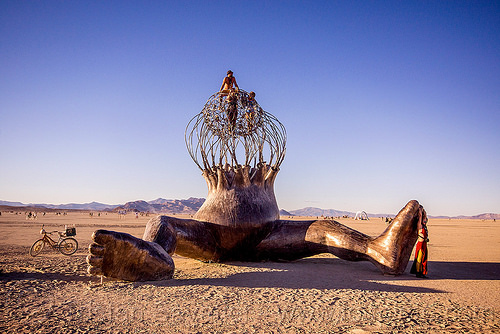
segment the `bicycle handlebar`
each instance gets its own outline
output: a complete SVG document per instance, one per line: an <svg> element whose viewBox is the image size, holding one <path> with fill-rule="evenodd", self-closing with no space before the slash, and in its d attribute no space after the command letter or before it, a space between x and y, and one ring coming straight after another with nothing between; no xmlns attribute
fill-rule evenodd
<svg viewBox="0 0 500 334"><path fill-rule="evenodd" d="M51 235L49 234L57 233L61 236L64 236L66 232L61 232L56 230L48 232L44 229L44 223L42 226L42 231L41 229L40 234L44 234L43 233L47 234Z"/></svg>

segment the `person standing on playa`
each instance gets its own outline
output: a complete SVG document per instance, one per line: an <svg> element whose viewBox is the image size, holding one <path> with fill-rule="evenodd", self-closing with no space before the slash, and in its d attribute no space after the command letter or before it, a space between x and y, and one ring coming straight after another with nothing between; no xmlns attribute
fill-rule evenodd
<svg viewBox="0 0 500 334"><path fill-rule="evenodd" d="M427 269L428 249L427 244L429 241L428 237L427 222L427 218L424 211L423 215L424 215L423 219L419 220L418 233L418 238L416 246L415 255L415 259L411 269L409 273L416 274L416 277L422 278L426 278L427 273Z"/></svg>
<svg viewBox="0 0 500 334"><path fill-rule="evenodd" d="M220 89L220 94L224 96L228 95L233 89L233 84L237 92L239 89L238 85L232 71L228 69L227 74L227 75L223 80L223 82Z"/></svg>

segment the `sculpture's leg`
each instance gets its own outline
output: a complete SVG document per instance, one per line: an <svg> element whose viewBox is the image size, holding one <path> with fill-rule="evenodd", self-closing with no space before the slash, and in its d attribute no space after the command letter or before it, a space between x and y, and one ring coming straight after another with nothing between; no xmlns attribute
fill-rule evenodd
<svg viewBox="0 0 500 334"><path fill-rule="evenodd" d="M400 212L382 235L376 238L372 238L360 232L354 230L335 221L329 220L307 221L277 221L273 231L256 248L256 259L285 260L292 260L327 252L335 255L343 259L352 261L367 260L371 261L385 273L400 274L405 270L412 249L417 237L417 225L422 216L422 209L417 201L410 201Z"/></svg>
<svg viewBox="0 0 500 334"><path fill-rule="evenodd" d="M220 256L221 250L219 246L217 234L212 227L213 224L191 219L180 219L168 216L159 216L150 220L147 225L143 237L144 240L154 242L159 244L171 254L175 251L175 253L184 256L205 261L217 261Z"/></svg>
<svg viewBox="0 0 500 334"><path fill-rule="evenodd" d="M92 236L94 242L89 247L89 253L87 260L89 265L88 272L94 275L100 275L132 281L157 280L171 278L174 271L174 263L170 255L177 250L180 254L206 260L217 257L217 246L214 238L203 222L179 219L165 216L159 216L150 220L147 224L143 239L124 233L102 230L96 230Z"/></svg>

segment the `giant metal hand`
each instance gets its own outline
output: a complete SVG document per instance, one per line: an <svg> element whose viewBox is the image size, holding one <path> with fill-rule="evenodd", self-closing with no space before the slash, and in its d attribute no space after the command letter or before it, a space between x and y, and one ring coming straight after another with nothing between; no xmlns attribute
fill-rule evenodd
<svg viewBox="0 0 500 334"><path fill-rule="evenodd" d="M400 274L404 271L417 238L417 227L419 220L425 219L425 212L416 200L410 201L399 213L388 228L376 239L331 220L299 221L279 221L279 212L274 193L274 181L285 155L286 135L284 126L273 116L262 109L256 101L251 101L245 91L240 90L227 97L217 93L208 100L202 111L190 121L186 130L186 142L189 153L202 172L208 186L208 194L206 200L193 219L179 219L167 216L159 216L149 220L142 240L125 233L102 230L95 230L87 259L90 274L101 275L133 281L166 279L172 277L175 266L170 255L174 253L204 261L229 261L293 260L322 253L329 253L350 261L369 260L385 273Z"/></svg>

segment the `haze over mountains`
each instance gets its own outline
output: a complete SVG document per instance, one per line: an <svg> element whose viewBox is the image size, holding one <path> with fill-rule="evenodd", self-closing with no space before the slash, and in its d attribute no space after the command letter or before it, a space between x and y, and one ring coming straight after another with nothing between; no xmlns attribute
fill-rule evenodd
<svg viewBox="0 0 500 334"><path fill-rule="evenodd" d="M13 202L0 200L0 206L19 207L42 208L62 210L110 211L120 211L147 212L157 214L194 214L201 206L205 199L203 198L192 198L180 200L172 200L160 198L150 201L139 200L128 202L122 205L112 205L95 202L79 204L77 203L61 204L57 205L51 204L26 204L19 202ZM287 211L283 209L279 210L282 217L291 216L330 217L340 217L345 216L354 217L356 213L354 212L331 209L324 209L312 207L308 207L301 209ZM479 219L500 219L500 214L490 213L484 213L473 216L457 216L453 217L445 216L434 216L430 215L431 218ZM368 213L368 216L373 218L378 217L394 217L394 214L382 213L374 214Z"/></svg>
<svg viewBox="0 0 500 334"><path fill-rule="evenodd" d="M62 204L54 205L56 204L37 204L33 203L25 204L20 202L16 202L4 201L0 200L0 205L6 206L19 207L28 207L53 209L66 210L82 210L101 211L112 210L119 205L111 205L95 202L80 204L76 203Z"/></svg>
<svg viewBox="0 0 500 334"><path fill-rule="evenodd" d="M55 205L53 204L25 204L18 202L0 201L0 205L6 206L19 207L46 208L48 209L71 210L107 211L124 211L147 212L153 213L178 214L182 213L189 214L194 214L204 202L205 198L191 198L184 200L171 200L159 198L148 202L141 200L133 201L123 204L111 205L95 202L80 204L75 203Z"/></svg>
<svg viewBox="0 0 500 334"><path fill-rule="evenodd" d="M147 202L142 200L127 203L114 209L114 211L121 210L140 212L160 213L181 214L194 214L201 206L205 200L204 198L195 198L191 197L191 198L184 200L170 200L159 198L155 200Z"/></svg>

